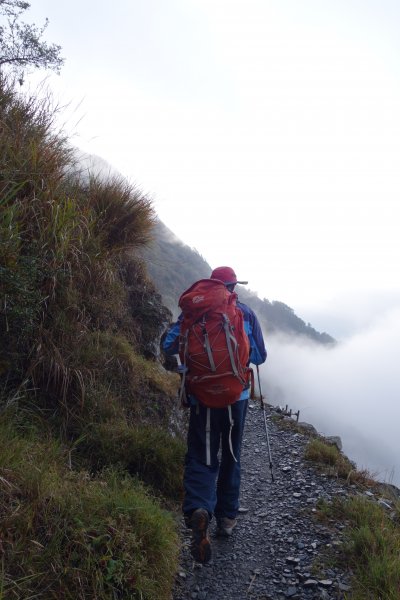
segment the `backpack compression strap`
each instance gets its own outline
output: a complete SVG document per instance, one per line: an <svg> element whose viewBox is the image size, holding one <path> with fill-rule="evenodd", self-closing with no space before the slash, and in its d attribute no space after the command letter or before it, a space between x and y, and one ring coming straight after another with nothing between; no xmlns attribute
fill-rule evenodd
<svg viewBox="0 0 400 600"><path fill-rule="evenodd" d="M231 363L232 370L235 376L240 378L239 374L234 357L232 346L233 343L236 353L237 349L237 342L236 338L232 335L230 327L230 322L227 315L223 314L224 321L223 325L226 337L227 345L228 350Z"/></svg>
<svg viewBox="0 0 400 600"><path fill-rule="evenodd" d="M216 368L214 360L211 349L211 347L208 334L205 325L205 318L203 318L202 325L202 331L204 339L205 347L209 361L211 369L214 373L216 370Z"/></svg>

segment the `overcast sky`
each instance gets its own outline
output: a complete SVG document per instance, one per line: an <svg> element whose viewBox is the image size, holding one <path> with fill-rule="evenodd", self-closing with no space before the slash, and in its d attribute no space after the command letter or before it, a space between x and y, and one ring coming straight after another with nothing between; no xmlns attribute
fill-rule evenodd
<svg viewBox="0 0 400 600"><path fill-rule="evenodd" d="M348 305L346 315L336 315L335 307L346 306L344 295L370 315L399 299L400 282L397 274L399 258L398 211L400 184L400 3L387 0L156 0L67 0L32 0L30 15L38 24L47 16L50 22L46 37L62 46L66 62L60 77L49 78L62 103L69 103L67 125L74 134L74 142L86 151L100 155L152 196L160 218L185 242L198 249L212 267L229 263L260 297L286 302L307 321L340 337L353 315Z"/></svg>

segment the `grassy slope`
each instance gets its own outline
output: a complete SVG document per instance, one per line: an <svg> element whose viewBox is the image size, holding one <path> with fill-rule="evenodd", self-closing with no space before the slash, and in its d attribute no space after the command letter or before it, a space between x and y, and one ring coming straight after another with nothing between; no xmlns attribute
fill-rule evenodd
<svg viewBox="0 0 400 600"><path fill-rule="evenodd" d="M150 200L122 179L102 180L80 174L66 139L52 129L53 111L49 102L18 96L10 82L0 81L0 332L0 549L3 558L0 579L0 597L87 598L168 598L176 568L178 545L173 519L165 507L173 507L179 498L184 446L175 409L176 375L165 373L156 361L156 342L169 316L135 251L150 240L154 217Z"/></svg>

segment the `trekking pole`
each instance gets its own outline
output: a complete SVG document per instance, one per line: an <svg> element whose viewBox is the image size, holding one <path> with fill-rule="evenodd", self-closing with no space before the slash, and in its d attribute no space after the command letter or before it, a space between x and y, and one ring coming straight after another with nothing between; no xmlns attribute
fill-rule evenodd
<svg viewBox="0 0 400 600"><path fill-rule="evenodd" d="M272 459L270 446L268 429L267 424L265 409L265 404L263 400L263 397L261 387L259 370L259 366L257 365L256 364L258 382L260 397L261 407L263 412L264 418L264 422L266 435L268 452L269 458L269 465L271 473L271 481L274 482Z"/></svg>

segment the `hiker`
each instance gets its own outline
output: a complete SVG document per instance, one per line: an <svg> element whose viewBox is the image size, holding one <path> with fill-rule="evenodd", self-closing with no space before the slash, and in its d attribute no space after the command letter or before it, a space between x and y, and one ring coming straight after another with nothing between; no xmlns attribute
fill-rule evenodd
<svg viewBox="0 0 400 600"><path fill-rule="evenodd" d="M182 386L183 404L190 407L190 413L184 473L184 489L183 512L186 525L192 529L191 553L198 562L207 563L211 557L211 549L208 531L210 521L214 515L217 523L217 535L230 536L237 522L236 518L238 514L241 471L240 459L242 438L251 385L249 364L261 365L266 359L267 355L260 325L254 312L246 305L238 301L234 290L237 283L244 284L248 282L238 280L232 268L224 266L214 269L209 280L205 279L195 284L180 297L180 307L185 306L185 298L189 297L191 309L195 310L207 294L209 288L218 288L216 293L221 293L234 325L226 337L233 339L233 348L242 353L238 366L232 366L237 375L231 375L224 382L215 375L203 377L193 375L197 366L196 361L184 364L189 351L182 349L184 342L185 322L193 317L183 311L176 322L169 329L163 341L163 351L169 355L180 354L182 362ZM213 348L211 328L200 348L204 355L208 352L207 365L217 360L211 356ZM226 399L226 390L236 387L235 394ZM197 320L195 327L203 326L203 321ZM204 381L204 389L198 381ZM200 337L199 331L194 337ZM220 337L226 338L224 332ZM218 359L223 352L221 348ZM242 331L243 339L239 339ZM213 371L219 371L216 366ZM195 356L200 356L200 351Z"/></svg>

